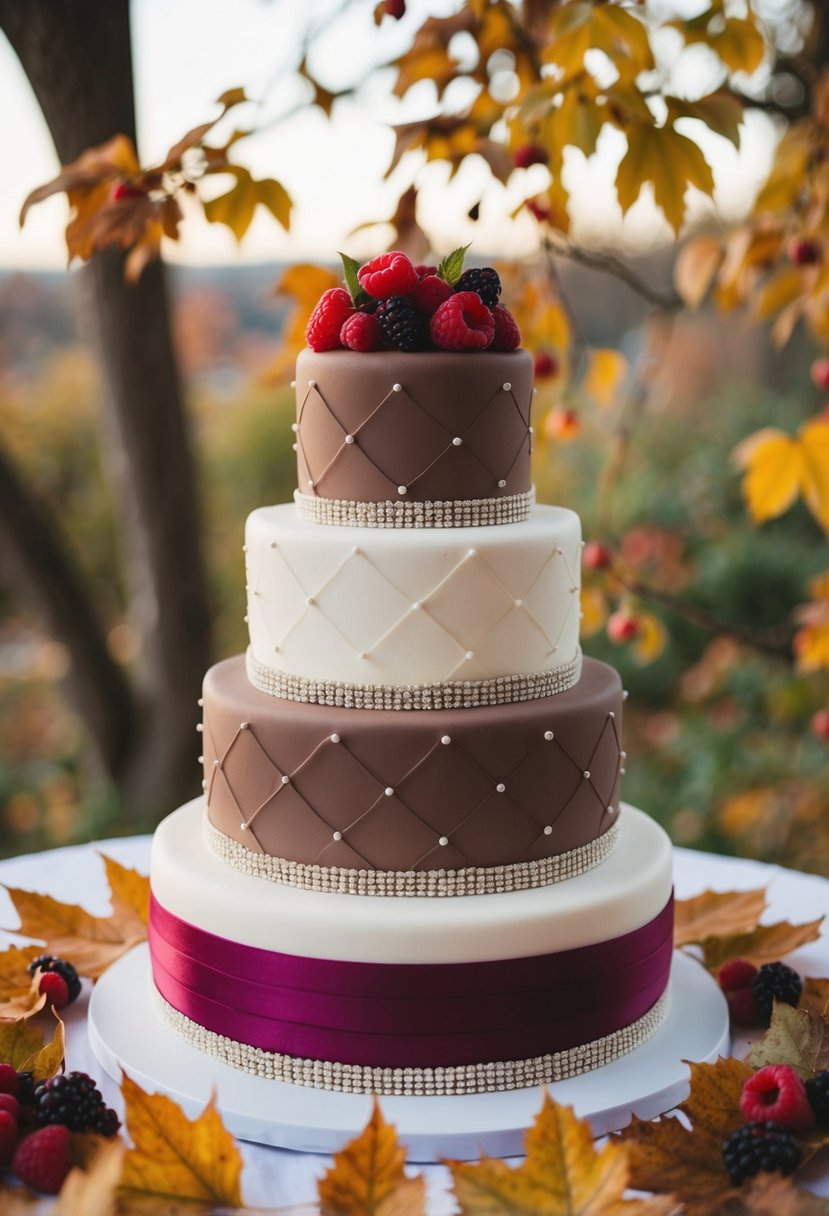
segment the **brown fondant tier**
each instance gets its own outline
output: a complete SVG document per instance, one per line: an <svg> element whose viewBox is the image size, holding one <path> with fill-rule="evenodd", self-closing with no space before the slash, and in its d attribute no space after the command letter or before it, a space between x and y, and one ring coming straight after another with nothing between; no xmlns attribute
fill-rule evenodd
<svg viewBox="0 0 829 1216"><path fill-rule="evenodd" d="M391 871L449 870L512 865L553 857L583 847L607 831L618 816L622 693L620 678L613 668L587 659L578 685L554 696L509 705L403 714L390 710L365 711L280 700L249 685L242 655L211 667L204 682L203 752L209 820L217 830L246 848L305 865Z"/></svg>
<svg viewBox="0 0 829 1216"><path fill-rule="evenodd" d="M317 353L307 349L300 353L296 365L298 486L301 494L349 504L379 502L454 502L510 498L530 492L532 361L528 352L361 352L341 351Z"/></svg>

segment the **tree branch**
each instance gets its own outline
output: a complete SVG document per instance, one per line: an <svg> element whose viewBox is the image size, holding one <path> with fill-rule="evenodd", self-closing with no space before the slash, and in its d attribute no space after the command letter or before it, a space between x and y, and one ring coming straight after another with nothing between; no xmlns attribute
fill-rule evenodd
<svg viewBox="0 0 829 1216"><path fill-rule="evenodd" d="M654 307L664 312L675 312L683 308L683 301L675 289L661 289L651 285L629 266L620 259L610 253L591 251L575 244L562 235L544 237L544 248L554 255L562 257L592 270L614 276L624 283L632 291Z"/></svg>

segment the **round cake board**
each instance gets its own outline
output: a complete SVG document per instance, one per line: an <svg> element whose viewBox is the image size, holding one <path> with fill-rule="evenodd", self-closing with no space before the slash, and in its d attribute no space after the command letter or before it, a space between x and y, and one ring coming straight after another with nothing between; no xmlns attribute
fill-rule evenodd
<svg viewBox="0 0 829 1216"><path fill-rule="evenodd" d="M176 1100L190 1117L197 1115L215 1091L218 1109L228 1129L239 1139L301 1151L330 1154L362 1130L371 1115L372 1097L303 1087L246 1074L184 1042L160 1016L153 989L148 948L142 944L112 966L96 984L91 999L88 1022L92 1050L105 1071L118 1081L122 1070L145 1089L164 1092ZM687 1096L689 1072L685 1061L712 1061L729 1051L728 1007L719 988L699 963L676 953L672 965L671 994L667 1016L659 1030L642 1046L601 1069L548 1086L553 1097L589 1119L596 1136L624 1127L633 1114L649 1119L672 1108ZM431 1162L441 1158L476 1159L483 1154L499 1157L522 1155L524 1134L540 1108L541 1092L536 1088L458 1096L382 1097L383 1116L394 1124L412 1162Z"/></svg>

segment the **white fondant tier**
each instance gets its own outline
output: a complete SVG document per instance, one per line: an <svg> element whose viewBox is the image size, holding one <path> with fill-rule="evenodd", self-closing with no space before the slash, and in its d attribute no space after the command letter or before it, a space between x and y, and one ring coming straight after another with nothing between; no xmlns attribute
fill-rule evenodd
<svg viewBox="0 0 829 1216"><path fill-rule="evenodd" d="M173 915L200 929L244 945L311 958L378 963L448 963L479 962L547 954L596 944L641 928L658 915L670 897L672 886L672 848L664 831L646 815L631 807L623 806L617 847L600 866L556 886L494 894L432 900L409 896L396 897L323 893L265 881L230 868L209 847L205 829L207 822L203 799L197 799L167 817L154 834L150 880L155 898Z"/></svg>
<svg viewBox="0 0 829 1216"><path fill-rule="evenodd" d="M561 507L536 506L526 521L489 528L387 530L372 528L327 526L300 519L292 504L254 510L246 524L246 555L248 622L253 660L287 677L351 685L408 686L544 673L572 663L578 654L581 535L578 515Z"/></svg>

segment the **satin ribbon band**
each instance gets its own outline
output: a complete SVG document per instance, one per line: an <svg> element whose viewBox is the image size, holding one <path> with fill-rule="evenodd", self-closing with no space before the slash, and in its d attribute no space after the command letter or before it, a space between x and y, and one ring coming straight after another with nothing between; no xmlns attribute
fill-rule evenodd
<svg viewBox="0 0 829 1216"><path fill-rule="evenodd" d="M369 1066L428 1067L521 1058L569 1049L606 1036L641 1018L659 999L667 983L671 954L672 901L646 926L608 942L531 958L455 964L379 964L303 958L241 945L200 930L151 901L149 937L155 983L165 1000L188 1019L214 1033L268 1052Z"/></svg>

